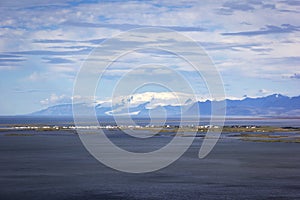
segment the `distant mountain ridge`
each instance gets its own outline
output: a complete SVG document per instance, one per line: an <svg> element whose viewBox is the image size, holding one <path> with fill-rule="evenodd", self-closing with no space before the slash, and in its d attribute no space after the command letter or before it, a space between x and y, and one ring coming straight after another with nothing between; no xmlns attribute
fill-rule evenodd
<svg viewBox="0 0 300 200"><path fill-rule="evenodd" d="M291 116L300 116L300 96L292 97L285 96L280 94L275 94L264 97L254 98L248 97L244 99L240 100L234 100L226 99L226 116L258 116L265 117L282 116L286 117ZM147 117L150 115L157 116L161 115L165 115L169 117L173 117L180 116L182 110L185 114L190 115L196 115L195 110L197 111L199 106L201 116L210 115L211 113L211 107L212 101L208 100L204 102L192 102L188 107L187 105L181 106L174 106L170 105L164 106L158 106L151 109L147 108L147 105L151 102L146 102L142 103L138 106L132 107L127 110L127 108L119 109L116 113L120 115L128 112L138 117ZM47 108L30 114L36 116L71 116L73 113L72 104L61 104L53 106ZM95 106L96 115L101 116L109 116L113 113L111 108L103 106L99 104ZM82 111L83 116L85 113L85 111L88 105L83 103L75 105Z"/></svg>

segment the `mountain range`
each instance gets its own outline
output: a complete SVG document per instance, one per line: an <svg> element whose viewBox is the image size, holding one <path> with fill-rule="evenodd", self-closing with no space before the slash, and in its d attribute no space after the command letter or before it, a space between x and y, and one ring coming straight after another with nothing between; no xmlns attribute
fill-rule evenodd
<svg viewBox="0 0 300 200"><path fill-rule="evenodd" d="M300 96L290 97L279 94L274 94L265 97L253 98L248 97L241 100L232 100L228 99L224 100L226 104L226 115L229 116L275 117L300 116ZM180 116L181 111L188 115L192 116L196 114L195 111L199 112L198 107L200 110L200 116L209 116L211 113L211 109L212 101L207 100L203 102L198 101L188 103L190 104L181 106L177 105L170 105L158 106L154 108L148 108L147 106L151 102L145 102L130 108L125 107L121 105L116 105L112 108L106 105L98 104L94 105L97 116L110 116L113 114L111 113L120 115L128 113L137 117L147 117L150 115L154 116L165 115L169 117L173 117ZM30 114L36 116L71 116L73 113L72 104L61 104L53 106L47 108ZM82 111L83 116L88 105L84 103L75 105Z"/></svg>

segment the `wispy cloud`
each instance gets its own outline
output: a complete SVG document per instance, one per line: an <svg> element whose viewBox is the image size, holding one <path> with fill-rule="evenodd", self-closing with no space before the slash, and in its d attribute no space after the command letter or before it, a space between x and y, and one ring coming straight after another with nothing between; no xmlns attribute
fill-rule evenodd
<svg viewBox="0 0 300 200"><path fill-rule="evenodd" d="M33 43L49 43L47 44L52 43L54 44L59 43L73 43L78 41L71 40L55 39L40 39L38 40L33 40Z"/></svg>
<svg viewBox="0 0 300 200"><path fill-rule="evenodd" d="M261 35L286 33L299 32L300 30L300 26L296 26L288 24L283 24L280 26L267 25L266 27L259 29L261 30L248 31L236 32L222 33L222 35L227 36L236 36L234 35L241 36L252 36Z"/></svg>
<svg viewBox="0 0 300 200"><path fill-rule="evenodd" d="M65 95L50 94L52 95L50 97L40 101L41 105L45 106L49 106L57 104L62 104L71 103L71 98Z"/></svg>
<svg viewBox="0 0 300 200"><path fill-rule="evenodd" d="M288 65L299 66L300 64L300 56L293 56L289 57L281 57L269 58L265 60L267 62L265 63L285 66Z"/></svg>
<svg viewBox="0 0 300 200"><path fill-rule="evenodd" d="M93 48L86 48L86 49L70 51L69 50L65 51L59 51L41 50L32 50L26 51L10 52L11 54L24 55L50 55L54 56L63 55L74 55L85 54L85 55L89 53L92 49Z"/></svg>
<svg viewBox="0 0 300 200"><path fill-rule="evenodd" d="M65 22L61 25L72 26L82 27L95 28L106 28L115 29L119 30L124 31L132 29L149 27L166 28L171 29L177 31L184 31L191 32L195 31L197 32L202 31L206 31L206 29L202 27L197 27L179 26L157 26L147 25L129 24L112 24L98 23L80 22L68 21L66 22Z"/></svg>
<svg viewBox="0 0 300 200"><path fill-rule="evenodd" d="M24 94L29 93L49 93L50 90L38 89L26 89L18 88L14 88L14 92L19 93L26 93Z"/></svg>
<svg viewBox="0 0 300 200"><path fill-rule="evenodd" d="M27 59L21 56L11 55L7 55L1 54L0 57L0 70L10 70L14 69L19 66L20 66L22 62L26 61Z"/></svg>
<svg viewBox="0 0 300 200"><path fill-rule="evenodd" d="M14 55L0 54L0 59L1 59L4 58L2 59L11 58L24 58L22 56Z"/></svg>
<svg viewBox="0 0 300 200"><path fill-rule="evenodd" d="M56 57L43 57L43 61L44 59L47 63L52 64L64 64L69 63L73 63L75 62L69 59Z"/></svg>
<svg viewBox="0 0 300 200"><path fill-rule="evenodd" d="M222 6L222 8L218 9L218 13L224 15L231 15L235 12L233 11L250 11L254 10L254 7L251 5L245 2L237 1L227 1L229 2L225 2Z"/></svg>
<svg viewBox="0 0 300 200"><path fill-rule="evenodd" d="M0 63L4 63L15 62L21 62L26 60L27 59L23 59L11 58L7 58L3 59L0 59Z"/></svg>
<svg viewBox="0 0 300 200"><path fill-rule="evenodd" d="M285 0L280 2L293 6L300 6L300 1L298 0Z"/></svg>
<svg viewBox="0 0 300 200"><path fill-rule="evenodd" d="M294 75L290 76L290 78L295 79L300 79L300 74L295 73Z"/></svg>
<svg viewBox="0 0 300 200"><path fill-rule="evenodd" d="M231 0L209 1L174 1L170 0L160 1L105 1L91 0L85 1L51 0L26 0L20 1L2 0L0 10L0 80L8 83L14 87L25 87L30 95L26 96L26 92L10 93L5 87L1 92L9 99L8 103L16 101L12 100L17 94L19 99L27 98L32 100L32 104L25 107L18 103L16 109L22 111L37 108L35 102L46 98L29 91L37 85L49 89L58 90L57 94L65 94L69 96L73 85L73 81L80 66L92 51L106 40L123 32L134 28L155 27L172 29L198 42L204 49L222 75L229 96L239 97L245 94L249 96L257 95L262 88L279 93L288 91L292 95L298 95L299 89L295 87L295 81L299 79L299 44L300 30L299 19L300 0L247 0L243 1ZM113 81L130 70L133 66L145 63L160 63L168 66L172 64L173 68L183 73L190 73L188 66L173 55L153 50L141 50L137 52L133 52L113 62L113 67L107 71L107 81ZM146 48L152 41L145 37L144 40L124 41L120 47L112 46L100 55L105 59L113 53L122 53L119 49L125 49L127 43ZM175 38L167 42L161 34L160 38L167 45L171 47L178 43ZM179 43L183 49L190 49L184 53L193 54L188 43ZM195 77L189 74L189 78L194 81ZM115 45L120 45L120 41L115 40ZM139 73L151 73L140 70Z"/></svg>

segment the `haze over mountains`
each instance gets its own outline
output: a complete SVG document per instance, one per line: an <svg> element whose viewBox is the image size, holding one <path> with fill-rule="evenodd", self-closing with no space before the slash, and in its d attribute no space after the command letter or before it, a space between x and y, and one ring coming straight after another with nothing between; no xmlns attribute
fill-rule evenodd
<svg viewBox="0 0 300 200"><path fill-rule="evenodd" d="M283 117L300 116L300 96L294 97L290 97L279 94L275 94L264 97L254 98L247 97L241 100L234 100L226 99L226 116L249 116L274 117L278 116ZM203 102L197 101L193 101L189 99L186 105L177 105L173 104L169 105L165 104L153 106L148 106L153 104L153 100L145 102L141 102L132 106L128 107L121 104L115 105L112 109L109 105L101 103L94 105L97 116L111 116L112 114L123 115L129 114L138 117L148 117L149 115L153 116L166 115L169 117L173 117L180 116L180 112L185 112L186 115L196 115L195 111L197 111L199 106L201 116L206 116L211 114L211 107L212 101L208 100ZM36 116L70 116L73 114L72 103L68 104L63 104L52 106L42 110L29 114ZM82 111L82 115L85 115L86 108L91 105L83 103L75 105Z"/></svg>

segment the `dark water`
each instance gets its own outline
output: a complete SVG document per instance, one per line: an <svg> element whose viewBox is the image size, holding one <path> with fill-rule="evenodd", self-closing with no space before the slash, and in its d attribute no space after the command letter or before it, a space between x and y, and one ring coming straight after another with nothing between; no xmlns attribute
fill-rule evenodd
<svg viewBox="0 0 300 200"><path fill-rule="evenodd" d="M137 199L300 199L300 148L299 144L277 143L264 143L244 142L233 139L221 139L211 154L204 159L197 159L201 139L197 138L190 149L175 163L164 169L156 172L144 174L130 174L118 172L104 166L93 158L83 147L77 135L69 133L61 133L53 135L17 136L0 136L0 199ZM130 144L127 140L122 143Z"/></svg>
<svg viewBox="0 0 300 200"><path fill-rule="evenodd" d="M161 170L152 173L140 174L131 174L119 172L102 165L89 154L82 144L78 136L70 131L44 132L32 135L33 131L27 131L28 136L5 136L5 132L0 133L0 199L42 199L47 200L57 199L61 200L102 199L213 199L300 199L300 144L294 143L274 143L248 142L230 138L220 139L213 151L204 159L197 158L202 139L197 137L192 146L181 158L171 165ZM115 143L125 148L141 149L149 147L164 145L169 141L171 137L157 137L145 144L133 141L125 137L119 137L111 132L111 136ZM284 126L289 125L281 121Z"/></svg>
<svg viewBox="0 0 300 200"><path fill-rule="evenodd" d="M33 124L54 125L74 125L74 121L72 117L47 117L25 116L0 116L0 126L6 125L19 124ZM300 127L300 118L229 118L225 120L225 125L255 125L276 126L280 127L287 126ZM172 125L179 125L180 123L183 125L197 125L196 120L192 118L186 120L182 122L177 118L168 118L165 124ZM101 125L115 125L116 123L112 117L99 117L98 120ZM144 126L150 124L150 119L146 118L133 118L133 121L139 125L143 125ZM210 120L209 118L201 118L199 125L205 125L209 124ZM152 120L152 124L161 124L161 119L157 118ZM120 121L125 124L129 121L120 119ZM85 121L83 117L83 121Z"/></svg>

